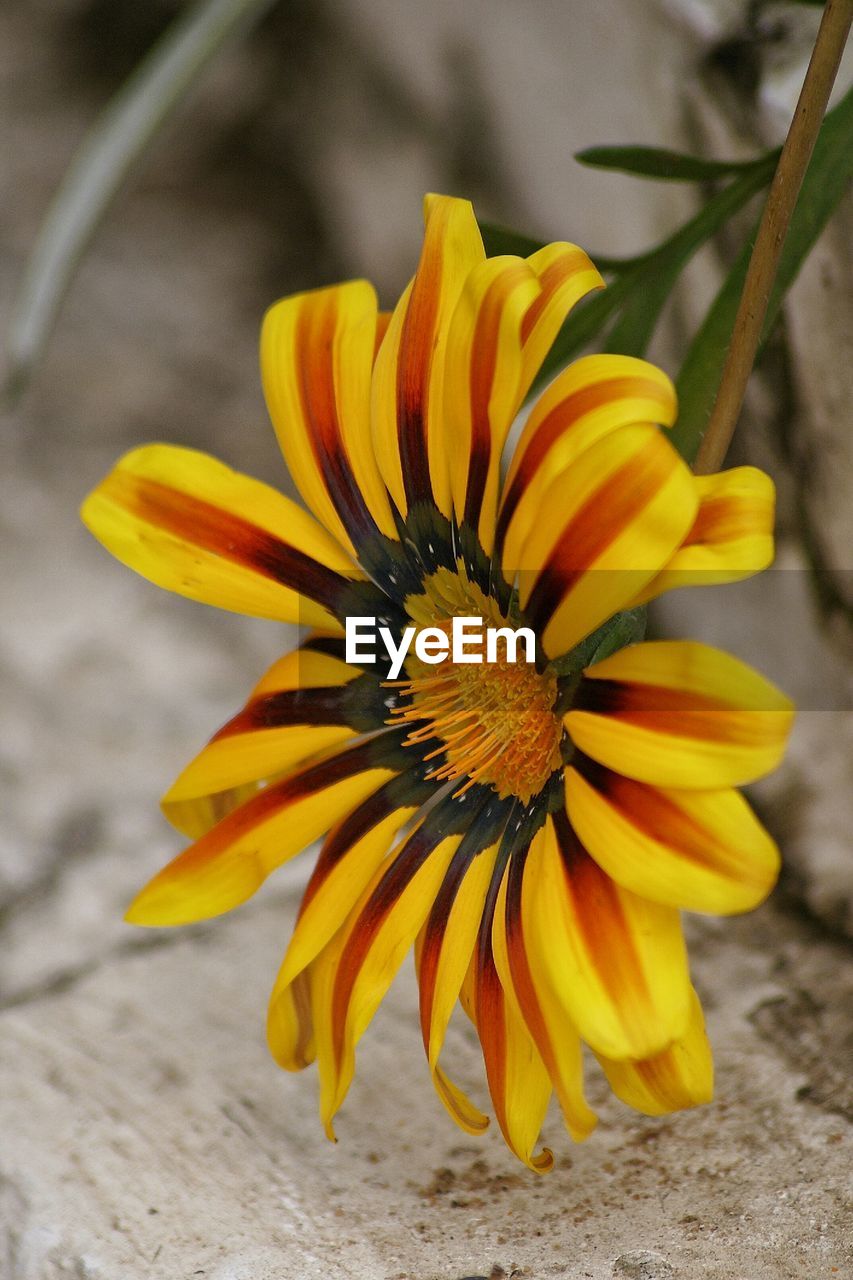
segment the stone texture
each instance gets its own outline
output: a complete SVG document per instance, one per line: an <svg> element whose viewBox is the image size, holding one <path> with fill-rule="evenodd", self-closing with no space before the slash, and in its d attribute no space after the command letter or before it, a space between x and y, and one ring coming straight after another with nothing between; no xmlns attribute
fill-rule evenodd
<svg viewBox="0 0 853 1280"><path fill-rule="evenodd" d="M737 449L773 469L781 484L780 571L724 591L675 595L655 625L731 647L794 692L803 708L788 763L755 797L784 846L784 891L747 920L691 920L691 952L717 1055L718 1102L696 1112L653 1122L628 1113L593 1077L590 1091L603 1123L587 1144L574 1149L552 1113L545 1128L558 1168L540 1181L515 1164L494 1132L479 1142L455 1131L430 1090L408 964L359 1050L359 1072L332 1148L320 1134L313 1077L280 1074L263 1047L263 1009L311 856L298 859L232 918L177 933L135 932L120 921L127 898L178 846L156 810L156 796L292 637L283 629L215 613L160 593L111 562L78 527L79 499L123 449L153 437L211 449L241 468L280 483L282 474L255 377L257 317L274 295L362 272L393 297L416 254L420 195L429 187L470 192L489 216L616 253L642 248L675 227L692 205L691 192L578 170L569 159L579 146L626 140L693 146L702 120L718 154L751 152L771 127L770 65L751 92L714 52L734 38L768 52L738 0L627 7L614 0L575 14L556 1L419 5L410 0L330 0L329 5L280 6L262 33L213 69L111 215L73 286L58 333L26 402L3 426L0 489L4 569L0 601L0 788L0 1278L7 1280L177 1280L460 1280L461 1276L750 1280L808 1280L849 1274L851 997L849 836L851 784L849 618L839 604L849 553L849 458L838 407L849 403L851 362L837 355L849 327L849 285L839 252L844 225L832 229L792 295L782 353L760 379ZM7 300L46 202L87 122L175 6L11 0L0 12L0 95L12 145L0 177L6 231L0 251L2 298ZM466 1026L453 1026L448 1047L461 1083L485 1098L478 1053ZM658 347L674 368L681 319L701 303L688 290ZM724 239L690 277L711 291L731 246ZM838 591L815 602L815 545ZM777 67L802 57L800 36L774 45Z"/></svg>

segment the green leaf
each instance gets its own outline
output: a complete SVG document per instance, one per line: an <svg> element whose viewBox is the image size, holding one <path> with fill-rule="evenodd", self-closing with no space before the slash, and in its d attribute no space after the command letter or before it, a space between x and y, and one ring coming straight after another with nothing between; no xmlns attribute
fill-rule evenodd
<svg viewBox="0 0 853 1280"><path fill-rule="evenodd" d="M481 221L479 225L487 257L510 255L528 257L543 247L546 243L500 225Z"/></svg>
<svg viewBox="0 0 853 1280"><path fill-rule="evenodd" d="M22 391L46 343L63 298L87 244L136 160L141 156L157 130L197 80L207 63L232 39L261 18L275 0L200 0L173 22L104 111L74 159L39 232L15 308L8 341L9 357L5 390L10 397Z"/></svg>
<svg viewBox="0 0 853 1280"><path fill-rule="evenodd" d="M597 146L576 153L575 158L579 163L596 168L616 171L657 180L678 181L704 181L738 174L747 171L762 163L766 157L762 156L750 161L724 161L706 160L665 149L645 146Z"/></svg>
<svg viewBox="0 0 853 1280"><path fill-rule="evenodd" d="M762 333L762 344L766 341L778 315L785 294L795 279L804 261L853 179L853 93L852 89L823 122L789 228ZM679 417L671 436L672 441L686 459L692 462L696 455L715 400L758 226L739 254L692 343L684 360L678 380Z"/></svg>
<svg viewBox="0 0 853 1280"><path fill-rule="evenodd" d="M577 307L561 330L534 384L534 389L550 378L603 330L620 307L628 311L624 323L617 321L609 336L608 350L625 354L643 355L662 308L680 272L693 255L730 217L747 203L769 181L775 166L775 153L770 153L720 191L686 224L660 245L624 266L623 270L604 292L594 295Z"/></svg>

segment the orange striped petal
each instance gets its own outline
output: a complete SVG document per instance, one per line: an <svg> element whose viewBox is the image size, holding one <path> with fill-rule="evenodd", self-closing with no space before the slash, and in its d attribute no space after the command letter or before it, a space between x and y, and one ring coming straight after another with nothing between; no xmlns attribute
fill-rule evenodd
<svg viewBox="0 0 853 1280"><path fill-rule="evenodd" d="M488 1118L472 1105L465 1095L447 1076L438 1064L448 1025L470 963L479 930L485 902L495 865L498 842L474 856L467 855L461 848L448 870L420 937L416 955L420 1000L421 1027L429 1065L436 1091L456 1123L468 1133L481 1133L488 1125Z"/></svg>
<svg viewBox="0 0 853 1280"><path fill-rule="evenodd" d="M583 844L605 872L626 889L663 904L693 911L727 914L749 911L763 901L775 883L780 865L778 849L741 795L733 790L696 791L651 787L586 760L566 772L566 804L569 817Z"/></svg>
<svg viewBox="0 0 853 1280"><path fill-rule="evenodd" d="M453 315L447 351L445 391L445 430L450 458L452 496L457 519L473 528L487 554L493 545L500 459L506 436L523 397L524 364L521 335L525 314L541 290L534 272L522 258L497 256L482 263L469 274Z"/></svg>
<svg viewBox="0 0 853 1280"><path fill-rule="evenodd" d="M419 770L391 778L337 824L326 837L314 870L304 892L296 925L277 979L273 1002L277 991L287 986L301 970L308 966L344 923L386 857L398 834L430 793L432 785L424 782Z"/></svg>
<svg viewBox="0 0 853 1280"><path fill-rule="evenodd" d="M655 366L633 357L606 354L585 357L572 363L553 382L534 405L512 457L501 499L497 533L497 548L503 552L505 565L520 566L520 549L537 520L542 493L555 478L568 469L585 449L620 427L642 423L657 423L669 427L674 422L677 408L674 388L669 378Z"/></svg>
<svg viewBox="0 0 853 1280"><path fill-rule="evenodd" d="M713 1097L714 1077L712 1053L705 1030L703 1013L698 997L694 990L691 994L691 1011L686 1033L662 1052L645 1060L635 1061L613 1061L599 1055L598 1059L615 1094L625 1103L646 1115L658 1116L710 1102Z"/></svg>
<svg viewBox="0 0 853 1280"><path fill-rule="evenodd" d="M493 929L496 907L494 898L484 917L469 980L475 1022L483 1053L489 1090L496 1116L506 1143L516 1156L533 1171L543 1174L553 1168L553 1154L547 1147L535 1153L552 1090L550 1077L515 1002L509 998L499 976L493 952Z"/></svg>
<svg viewBox="0 0 853 1280"><path fill-rule="evenodd" d="M422 926L452 858L462 838L459 833L441 837L429 819L415 829L400 849L389 854L334 942L330 965L332 972L323 992L325 1003L320 1018L325 1024L324 1038L331 1052L319 1054L321 1115L328 1134L333 1137L332 1122L345 1097L355 1072L355 1046L368 1025Z"/></svg>
<svg viewBox="0 0 853 1280"><path fill-rule="evenodd" d="M251 897L271 872L298 853L396 772L383 761L383 746L376 740L369 740L347 748L261 790L175 858L136 896L125 917L130 923L153 926L185 924L224 913Z"/></svg>
<svg viewBox="0 0 853 1280"><path fill-rule="evenodd" d="M370 395L377 326L377 304L374 289L365 280L288 297L272 306L264 318L261 336L261 373L269 412L291 474L309 508L342 545L352 551L375 534L377 527L391 538L398 536L385 489L373 451L370 423Z"/></svg>
<svg viewBox="0 0 853 1280"><path fill-rule="evenodd" d="M540 286L540 292L530 305L525 315L521 331L523 366L520 391L524 398L568 315L578 301L592 291L604 288L604 280L584 251L574 244L556 242L545 246L526 259Z"/></svg>
<svg viewBox="0 0 853 1280"><path fill-rule="evenodd" d="M700 504L696 517L682 544L659 575L643 589L634 604L642 604L668 590L684 586L720 584L740 580L756 574L771 565L774 554L773 531L775 507L775 487L770 477L756 468L745 466L720 473L694 477Z"/></svg>
<svg viewBox="0 0 853 1280"><path fill-rule="evenodd" d="M539 847L547 837L543 826L534 838L532 859L525 849L514 854L502 884L495 912L492 936L493 953L501 984L522 1018L545 1065L558 1098L567 1128L575 1141L583 1141L593 1130L598 1120L584 1097L581 1041L563 1006L555 999L546 978L532 968L527 938L530 927L530 900L535 891L534 882Z"/></svg>
<svg viewBox="0 0 853 1280"><path fill-rule="evenodd" d="M513 576L519 569L520 597L527 621L541 634L545 651L550 657L561 656L630 601L668 560L694 520L698 502L690 471L656 427L641 425L622 428L587 448L568 471L556 478L541 495L536 522L521 548L519 565L504 561L504 573Z"/></svg>
<svg viewBox="0 0 853 1280"><path fill-rule="evenodd" d="M441 196L427 196L425 203L425 234L420 262L414 279L396 307L376 359L372 392L372 428L375 456L387 488L403 516L413 502L433 497L440 510L449 517L451 513L446 437L443 423L445 361L451 316L469 273L485 256L481 238L470 202Z"/></svg>
<svg viewBox="0 0 853 1280"><path fill-rule="evenodd" d="M128 453L85 501L80 515L91 532L115 557L158 585L195 600L245 614L339 630L332 613L348 584L341 575L353 574L353 565L339 544L298 505L271 488L239 473L201 452L163 445L150 445Z"/></svg>
<svg viewBox="0 0 853 1280"><path fill-rule="evenodd" d="M237 806L230 803L224 813L214 797L229 794L247 799L255 789L244 786L283 773L320 752L356 736L351 708L354 698L345 698L345 687L363 673L330 654L303 646L279 659L256 686L244 709L223 726L173 783L161 802L165 816L180 830L195 838ZM376 729L384 722L379 709L373 723L360 727ZM209 814L214 818L202 826Z"/></svg>
<svg viewBox="0 0 853 1280"><path fill-rule="evenodd" d="M615 1059L644 1058L660 1051L684 1033L688 1016L690 988L685 947L677 912L631 893L614 882L589 855L565 817L559 811L547 822L545 836L531 852L530 930L525 934L530 964L585 1041L598 1052Z"/></svg>
<svg viewBox="0 0 853 1280"><path fill-rule="evenodd" d="M591 758L628 777L660 786L708 790L740 785L772 772L782 758L793 721L793 705L785 695L746 664L717 649L696 642L658 641L633 645L586 669L564 723L575 744Z"/></svg>

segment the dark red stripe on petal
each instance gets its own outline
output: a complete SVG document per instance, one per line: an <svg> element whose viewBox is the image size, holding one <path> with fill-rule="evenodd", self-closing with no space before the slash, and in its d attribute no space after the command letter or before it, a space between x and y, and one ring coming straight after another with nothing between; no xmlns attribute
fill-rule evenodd
<svg viewBox="0 0 853 1280"><path fill-rule="evenodd" d="M117 472L110 478L109 493L130 514L187 542L233 563L241 565L294 590L334 611L348 585L346 579L309 556L284 542L273 534L230 512L161 483Z"/></svg>
<svg viewBox="0 0 853 1280"><path fill-rule="evenodd" d="M630 397L654 398L660 396L660 387L655 382L634 377L621 377L603 380L581 388L558 403L542 421L520 460L517 470L503 497L497 525L497 547L502 545L509 524L528 485L556 441L584 416L614 401Z"/></svg>
<svg viewBox="0 0 853 1280"><path fill-rule="evenodd" d="M661 449L657 438L652 438L630 460L615 470L581 506L563 529L559 539L538 576L525 611L532 625L542 632L569 590L649 504L672 473L675 457Z"/></svg>
<svg viewBox="0 0 853 1280"><path fill-rule="evenodd" d="M347 685L283 690L262 695L250 701L245 708L224 725L214 736L213 741L240 734L295 725L344 725L348 723L346 695Z"/></svg>
<svg viewBox="0 0 853 1280"><path fill-rule="evenodd" d="M564 812L558 810L553 816L566 879L566 891L574 903L575 914L585 947L605 988L623 1008L648 1008L650 998L629 925L615 884L586 851Z"/></svg>
<svg viewBox="0 0 853 1280"><path fill-rule="evenodd" d="M684 540L684 545L696 545L706 541L723 542L753 535L757 532L756 525L755 505L739 495L726 495L702 501L695 520Z"/></svg>
<svg viewBox="0 0 853 1280"><path fill-rule="evenodd" d="M297 321L295 358L299 392L311 447L332 501L347 531L357 544L376 532L376 526L353 474L345 448L338 411L334 377L336 330L339 316L337 296L330 290L320 302L313 298L301 307Z"/></svg>
<svg viewBox="0 0 853 1280"><path fill-rule="evenodd" d="M333 870L358 842L396 810L423 804L435 790L433 782L424 780L422 769L416 768L387 781L332 829L324 842L314 870L306 887L300 908L300 915Z"/></svg>
<svg viewBox="0 0 853 1280"><path fill-rule="evenodd" d="M474 1000L475 1022L482 1049L490 1093L501 1129L506 1134L505 1108L507 1041L505 998L493 957L492 944L492 930L496 900L502 872L497 868L487 899L477 943Z"/></svg>
<svg viewBox="0 0 853 1280"><path fill-rule="evenodd" d="M584 677L580 682L572 708L606 715L651 732L691 739L707 739L746 746L767 741L767 727L762 716L756 716L753 710L739 709L719 698L689 690L682 690L632 682Z"/></svg>
<svg viewBox="0 0 853 1280"><path fill-rule="evenodd" d="M364 907L345 945L338 964L332 1002L333 1051L337 1062L342 1060L348 1009L356 982L370 950L384 922L414 877L427 860L442 838L442 834L425 822L421 827L414 831L380 880Z"/></svg>
<svg viewBox="0 0 853 1280"><path fill-rule="evenodd" d="M514 989L528 1030L552 1075L554 1066L553 1054L548 1033L534 985L525 946L522 925L522 899L523 883L529 846L514 853L510 862L507 887L505 921L507 949Z"/></svg>
<svg viewBox="0 0 853 1280"><path fill-rule="evenodd" d="M435 343L442 283L442 260L441 237L428 231L427 239L409 299L401 334L397 370L397 399L398 435L402 473L408 505L432 496L432 490L429 471L427 435L429 379Z"/></svg>
<svg viewBox="0 0 853 1280"><path fill-rule="evenodd" d="M606 800L615 807L632 826L648 838L665 844L670 850L690 863L718 872L725 869L727 860L717 838L660 789L629 779L584 757L577 757L572 763L589 784Z"/></svg>
<svg viewBox="0 0 853 1280"><path fill-rule="evenodd" d="M437 972L446 926L458 893L475 855L461 846L454 856L438 892L425 926L418 970L418 980L420 996L420 1019L425 1048L429 1053L430 1028Z"/></svg>
<svg viewBox="0 0 853 1280"><path fill-rule="evenodd" d="M395 750L400 748L400 734L390 732L378 736L387 740L383 744L375 739L367 740L323 760L264 788L227 816L180 856L185 859L198 857L200 861L205 862L281 810L336 783L369 769L392 766Z"/></svg>
<svg viewBox="0 0 853 1280"><path fill-rule="evenodd" d="M478 526L492 456L493 442L489 407L496 376L499 335L508 292L509 276L500 276L491 283L482 301L476 322L476 330L471 344L469 378L471 437L464 519L475 530Z"/></svg>

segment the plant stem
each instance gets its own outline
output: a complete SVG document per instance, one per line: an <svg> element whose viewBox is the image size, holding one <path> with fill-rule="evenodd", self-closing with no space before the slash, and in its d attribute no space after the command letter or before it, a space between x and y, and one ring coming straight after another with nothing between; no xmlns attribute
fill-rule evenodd
<svg viewBox="0 0 853 1280"><path fill-rule="evenodd" d="M772 183L754 245L715 403L693 468L698 475L716 471L723 462L739 416L750 372L754 362L785 238L833 86L853 17L853 0L828 0L793 118Z"/></svg>

